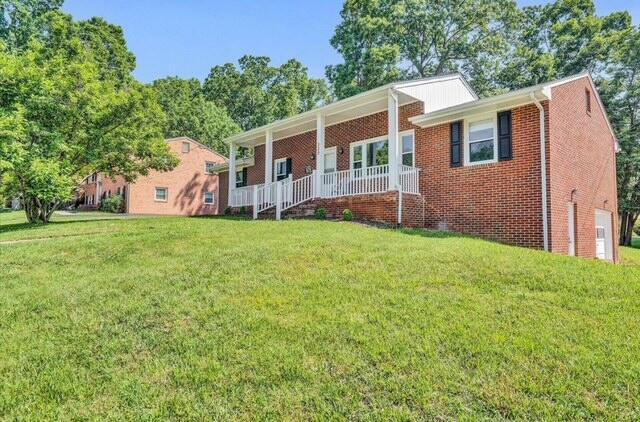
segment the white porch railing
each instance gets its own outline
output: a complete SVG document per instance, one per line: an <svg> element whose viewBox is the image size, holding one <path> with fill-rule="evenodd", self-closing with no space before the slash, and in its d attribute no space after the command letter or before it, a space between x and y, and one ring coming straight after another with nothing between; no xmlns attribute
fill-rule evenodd
<svg viewBox="0 0 640 422"><path fill-rule="evenodd" d="M340 171L324 174L321 177L320 189L322 197L328 198L366 194L382 193L389 190L389 165L380 165L382 166L368 167L361 169L353 169Z"/></svg>
<svg viewBox="0 0 640 422"><path fill-rule="evenodd" d="M312 199L315 195L316 174L314 170L311 174L295 180L289 178L282 181L282 205L281 209L285 210Z"/></svg>
<svg viewBox="0 0 640 422"><path fill-rule="evenodd" d="M399 175L401 191L404 193L415 194L419 194L419 169L414 167L402 165L400 169Z"/></svg>
<svg viewBox="0 0 640 422"><path fill-rule="evenodd" d="M236 207L249 206L253 205L253 196L252 194L253 190L253 186L248 186L246 187L236 188L232 190L229 203L231 207Z"/></svg>
<svg viewBox="0 0 640 422"><path fill-rule="evenodd" d="M295 180L290 177L280 181L234 189L232 192L230 205L235 207L248 206L253 206L253 215L256 219L258 214L272 207L276 206L276 218L279 219L281 212L307 201L315 197L330 198L368 194L375 194L397 189L397 187L390 189L389 182L389 165L382 165L373 167L346 170L323 174L318 178L315 169L311 174ZM401 165L398 174L399 187L402 193L419 194L419 169L414 167Z"/></svg>
<svg viewBox="0 0 640 422"><path fill-rule="evenodd" d="M255 209L254 213L258 213L270 208L274 206L276 201L276 191L277 183L269 183L265 184L257 185L256 189L255 200L256 200Z"/></svg>

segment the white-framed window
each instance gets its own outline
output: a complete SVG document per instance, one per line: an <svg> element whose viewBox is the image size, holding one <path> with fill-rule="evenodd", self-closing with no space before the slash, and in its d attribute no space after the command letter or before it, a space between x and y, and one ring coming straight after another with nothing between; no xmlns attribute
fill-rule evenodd
<svg viewBox="0 0 640 422"><path fill-rule="evenodd" d="M205 192L204 195L204 204L209 205L213 205L215 202L215 196L214 192Z"/></svg>
<svg viewBox="0 0 640 422"><path fill-rule="evenodd" d="M247 186L247 172L245 169L241 169L237 171L236 172L236 188L244 187Z"/></svg>
<svg viewBox="0 0 640 422"><path fill-rule="evenodd" d="M205 164L205 173L208 174L213 174L215 169L216 163L207 161Z"/></svg>
<svg viewBox="0 0 640 422"><path fill-rule="evenodd" d="M324 173L334 173L337 169L337 148L335 147L325 148L324 157Z"/></svg>
<svg viewBox="0 0 640 422"><path fill-rule="evenodd" d="M160 202L167 202L168 198L168 188L162 187L156 187L155 190L155 201Z"/></svg>
<svg viewBox="0 0 640 422"><path fill-rule="evenodd" d="M388 164L388 140L386 136L355 142L350 145L350 157L351 169L358 169L379 166Z"/></svg>
<svg viewBox="0 0 640 422"><path fill-rule="evenodd" d="M281 159L276 159L274 162L274 175L275 181L278 181L283 179L287 177L288 176L287 169L287 158L283 158Z"/></svg>
<svg viewBox="0 0 640 422"><path fill-rule="evenodd" d="M470 120L465 120L465 128L464 132L465 144L465 151L464 155L465 161L465 165L472 165L496 162L498 155L496 137L497 117L497 114L489 115L480 116Z"/></svg>
<svg viewBox="0 0 640 422"><path fill-rule="evenodd" d="M188 142L182 142L182 153L189 153L190 151L190 143Z"/></svg>
<svg viewBox="0 0 640 422"><path fill-rule="evenodd" d="M364 144L359 144L357 145L352 145L351 148L351 157L350 155L351 167L353 169L362 169L364 162Z"/></svg>
<svg viewBox="0 0 640 422"><path fill-rule="evenodd" d="M389 162L389 157L388 136L380 137L351 143L350 148L350 165L351 169L356 169L387 165ZM402 146L402 162L406 165L414 166L415 162L415 152L414 130L404 131L399 133L399 141Z"/></svg>
<svg viewBox="0 0 640 422"><path fill-rule="evenodd" d="M415 138L413 130L400 135L400 140L402 149L401 152L401 164L406 166L415 167Z"/></svg>

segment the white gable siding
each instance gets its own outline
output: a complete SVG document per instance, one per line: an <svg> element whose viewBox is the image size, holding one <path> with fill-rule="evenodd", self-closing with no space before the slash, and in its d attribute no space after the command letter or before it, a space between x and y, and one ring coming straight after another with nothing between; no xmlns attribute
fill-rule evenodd
<svg viewBox="0 0 640 422"><path fill-rule="evenodd" d="M425 114L456 105L476 100L475 96L461 79L456 77L456 78L428 83L417 84L398 88L398 90L413 97L421 99L425 105Z"/></svg>

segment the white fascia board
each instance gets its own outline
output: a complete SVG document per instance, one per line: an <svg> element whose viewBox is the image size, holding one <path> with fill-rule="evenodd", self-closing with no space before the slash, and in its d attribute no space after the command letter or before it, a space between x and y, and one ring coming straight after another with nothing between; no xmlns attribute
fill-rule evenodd
<svg viewBox="0 0 640 422"><path fill-rule="evenodd" d="M453 79L460 79L465 85L473 96L477 98L476 94L461 74L457 73L448 74L408 81L395 82L337 101L288 118L282 119L274 122L230 137L224 140L227 143L239 143L252 141L262 136L268 130L277 131L286 129L299 124L303 124L309 121L315 121L317 114L330 115L343 111L365 105L380 99L380 95L386 95L389 89L398 89L410 86L438 82ZM420 100L418 97L414 100Z"/></svg>

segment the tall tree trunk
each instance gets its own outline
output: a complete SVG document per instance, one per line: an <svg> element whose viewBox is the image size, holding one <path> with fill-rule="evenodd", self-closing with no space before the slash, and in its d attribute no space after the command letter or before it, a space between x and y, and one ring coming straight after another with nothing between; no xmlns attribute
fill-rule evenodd
<svg viewBox="0 0 640 422"><path fill-rule="evenodd" d="M33 223L37 222L38 218L38 208L35 203L34 199L23 194L23 204L26 216L29 223Z"/></svg>
<svg viewBox="0 0 640 422"><path fill-rule="evenodd" d="M622 246L631 246L632 242L633 232L634 227L637 221L639 214L633 213L623 212L621 215L621 221L620 240L619 244Z"/></svg>

